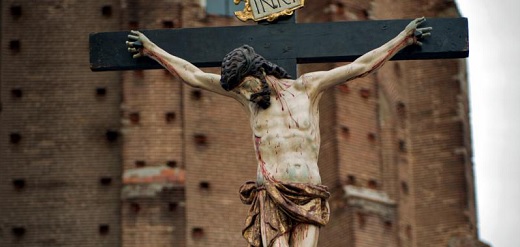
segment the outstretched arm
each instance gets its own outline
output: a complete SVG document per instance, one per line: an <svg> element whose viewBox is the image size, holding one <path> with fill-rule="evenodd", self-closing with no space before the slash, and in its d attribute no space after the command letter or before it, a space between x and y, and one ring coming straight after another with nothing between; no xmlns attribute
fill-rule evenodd
<svg viewBox="0 0 520 247"><path fill-rule="evenodd" d="M172 55L168 53L149 40L145 35L138 31L131 31L131 33L128 37L129 41L127 41L128 51L134 54L133 57L138 58L142 56L147 56L153 59L159 63L171 73L180 77L183 81L192 86L204 89L224 95L234 97L235 94L224 90L220 85L220 75L204 72L189 62L181 58Z"/></svg>
<svg viewBox="0 0 520 247"><path fill-rule="evenodd" d="M431 27L418 28L426 19L423 17L414 20L407 25L405 29L394 38L385 44L363 55L350 64L335 68L329 71L322 71L306 74L304 80L311 81L317 91L320 92L328 88L341 83L361 77L365 76L373 72L382 67L384 63L394 56L397 52L410 45L422 45L419 39L430 35Z"/></svg>

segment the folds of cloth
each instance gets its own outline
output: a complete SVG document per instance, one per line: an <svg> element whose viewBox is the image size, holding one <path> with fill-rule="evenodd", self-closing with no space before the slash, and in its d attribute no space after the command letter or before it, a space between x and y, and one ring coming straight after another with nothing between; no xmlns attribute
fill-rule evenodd
<svg viewBox="0 0 520 247"><path fill-rule="evenodd" d="M290 231L297 225L301 223L322 226L328 223L329 217L329 209L327 200L330 196L326 186L318 185L295 183L288 183L274 182L270 181L259 187L253 181L249 181L240 187L240 196L243 203L252 205L246 219L246 225L242 232L249 245L257 247L262 246L262 239L261 224L265 224L264 232L268 246L272 246L274 242L277 238Z"/></svg>

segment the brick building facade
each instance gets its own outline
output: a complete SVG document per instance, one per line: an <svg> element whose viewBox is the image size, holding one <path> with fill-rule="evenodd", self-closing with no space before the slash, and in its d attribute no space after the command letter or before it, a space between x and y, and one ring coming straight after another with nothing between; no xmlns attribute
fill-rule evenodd
<svg viewBox="0 0 520 247"><path fill-rule="evenodd" d="M35 2L28 0L2 0L1 4L0 97L0 246L245 246L240 233L248 207L239 202L237 190L244 181L256 178L256 165L247 117L233 100L184 85L178 79L162 70L92 73L88 68L88 34L92 32L143 29L245 25L233 18L207 12L203 5L214 1L162 0L153 1L135 0L48 0ZM323 181L334 194L330 201L332 216L329 225L322 229L319 246L485 246L478 241L469 118L466 69L464 60L390 62L377 73L326 92L320 106L322 144L319 163ZM455 17L459 14L453 1L336 0L332 1L306 1L306 7L298 13L298 22L317 22L426 17ZM329 69L339 64L300 65L300 72Z"/></svg>

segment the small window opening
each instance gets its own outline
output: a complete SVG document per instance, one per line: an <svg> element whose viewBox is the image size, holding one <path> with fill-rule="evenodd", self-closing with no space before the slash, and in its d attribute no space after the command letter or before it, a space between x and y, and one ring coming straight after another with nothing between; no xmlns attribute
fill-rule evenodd
<svg viewBox="0 0 520 247"><path fill-rule="evenodd" d="M167 160L167 166L171 168L177 168L177 161L173 160L169 160L168 162Z"/></svg>
<svg viewBox="0 0 520 247"><path fill-rule="evenodd" d="M398 145L399 151L402 152L406 152L407 150L406 146L406 142L403 140L399 140Z"/></svg>
<svg viewBox="0 0 520 247"><path fill-rule="evenodd" d="M201 238L204 236L204 232L203 228L197 227L196 227L192 229L192 237L196 239Z"/></svg>
<svg viewBox="0 0 520 247"><path fill-rule="evenodd" d="M176 117L176 116L175 112L167 112L165 115L166 124L167 123L169 124L174 122Z"/></svg>
<svg viewBox="0 0 520 247"><path fill-rule="evenodd" d="M362 88L361 90L360 88L360 96L365 99L369 98L371 96L371 92L370 89L366 88Z"/></svg>
<svg viewBox="0 0 520 247"><path fill-rule="evenodd" d="M206 190L210 189L210 183L206 181L203 181L199 183L199 187L202 189Z"/></svg>
<svg viewBox="0 0 520 247"><path fill-rule="evenodd" d="M13 18L16 19L20 18L22 15L22 7L19 5L14 5L10 7L10 12Z"/></svg>
<svg viewBox="0 0 520 247"><path fill-rule="evenodd" d="M206 135L202 134L195 134L194 136L194 140L196 144L201 145L206 145L208 141L208 139Z"/></svg>
<svg viewBox="0 0 520 247"><path fill-rule="evenodd" d="M342 126L341 129L341 133L343 137L349 137L350 135L350 131L349 127L345 126Z"/></svg>
<svg viewBox="0 0 520 247"><path fill-rule="evenodd" d="M14 88L16 89L12 89L11 92L12 97L17 98L21 98L23 97L23 93L22 89L18 88Z"/></svg>
<svg viewBox="0 0 520 247"><path fill-rule="evenodd" d="M18 133L11 133L10 136L10 143L13 144L19 144L21 142L22 136Z"/></svg>
<svg viewBox="0 0 520 247"><path fill-rule="evenodd" d="M338 88L341 92L346 93L348 94L351 91L349 86L345 83L346 84L342 84L338 86Z"/></svg>
<svg viewBox="0 0 520 247"><path fill-rule="evenodd" d="M12 230L12 234L16 236L17 237L21 237L25 235L26 231L25 227L19 226L17 227L13 227Z"/></svg>
<svg viewBox="0 0 520 247"><path fill-rule="evenodd" d="M96 88L96 95L100 97L106 96L107 92L106 88L100 87L98 88Z"/></svg>
<svg viewBox="0 0 520 247"><path fill-rule="evenodd" d="M100 224L98 230L100 235L107 235L109 232L109 225L107 224Z"/></svg>
<svg viewBox="0 0 520 247"><path fill-rule="evenodd" d="M20 190L24 189L26 185L26 183L24 179L14 179L12 182L15 189Z"/></svg>
<svg viewBox="0 0 520 247"><path fill-rule="evenodd" d="M361 229L365 227L366 223L366 215L364 214L365 213L359 212L356 214L357 216L359 227L360 229L361 227Z"/></svg>
<svg viewBox="0 0 520 247"><path fill-rule="evenodd" d="M356 177L353 175L348 175L347 178L346 184L349 185L356 185Z"/></svg>
<svg viewBox="0 0 520 247"><path fill-rule="evenodd" d="M102 16L107 17L111 17L112 15L112 6L108 5L104 5L106 6L103 6L101 10L102 14Z"/></svg>
<svg viewBox="0 0 520 247"><path fill-rule="evenodd" d="M174 212L176 211L178 207L178 203L174 202L170 202L168 205L168 209L170 212Z"/></svg>
<svg viewBox="0 0 520 247"><path fill-rule="evenodd" d="M376 139L376 134L374 133L368 133L367 135L367 139L372 142L374 142Z"/></svg>
<svg viewBox="0 0 520 247"><path fill-rule="evenodd" d="M131 123L134 124L139 124L140 122L140 113L138 112L133 112L129 114L129 118Z"/></svg>
<svg viewBox="0 0 520 247"><path fill-rule="evenodd" d="M409 188L407 183L403 181L401 183L401 189L403 193L407 195L408 193L409 195Z"/></svg>
<svg viewBox="0 0 520 247"><path fill-rule="evenodd" d="M140 204L136 203L131 203L130 206L131 211L134 213L139 213L141 211L141 207Z"/></svg>
<svg viewBox="0 0 520 247"><path fill-rule="evenodd" d="M20 40L12 40L9 42L9 46L10 50L16 53L20 52L21 50L21 44Z"/></svg>
<svg viewBox="0 0 520 247"><path fill-rule="evenodd" d="M201 99L202 97L202 91L200 90L192 90L191 94L191 98L194 100L198 100L197 101Z"/></svg>
<svg viewBox="0 0 520 247"><path fill-rule="evenodd" d="M163 23L162 24L163 28L174 28L175 24L174 26L175 23L171 20L165 20L161 22Z"/></svg>
<svg viewBox="0 0 520 247"><path fill-rule="evenodd" d="M140 29L139 28L139 22L137 21L129 21L128 24L129 29L134 30Z"/></svg>
<svg viewBox="0 0 520 247"><path fill-rule="evenodd" d="M112 182L112 178L108 177L102 177L101 179L100 177L100 181L99 179L101 185L105 186L109 186Z"/></svg>
<svg viewBox="0 0 520 247"><path fill-rule="evenodd" d="M113 130L107 130L105 134L106 139L110 142L114 142L118 140L119 136L119 133L117 131Z"/></svg>
<svg viewBox="0 0 520 247"><path fill-rule="evenodd" d="M376 190L379 188L379 185L377 181L375 180L369 180L367 186L368 184L368 188Z"/></svg>
<svg viewBox="0 0 520 247"><path fill-rule="evenodd" d="M135 160L135 165L137 168L141 168L146 166L146 162L142 160L137 160L136 162Z"/></svg>

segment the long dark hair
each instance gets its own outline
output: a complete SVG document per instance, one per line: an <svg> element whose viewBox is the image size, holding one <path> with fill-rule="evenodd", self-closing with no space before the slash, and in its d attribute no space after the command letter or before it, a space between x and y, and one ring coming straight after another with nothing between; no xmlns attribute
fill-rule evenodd
<svg viewBox="0 0 520 247"><path fill-rule="evenodd" d="M289 74L281 67L268 61L260 55L255 52L253 48L247 45L244 45L235 49L226 55L223 60L221 70L221 85L225 90L230 91L239 85L246 76L252 76L261 80L262 86L261 92L252 95L250 101L254 102L264 109L267 109L270 105L270 95L271 91L267 83L264 73L267 75L272 75L279 79L284 78L291 78Z"/></svg>

